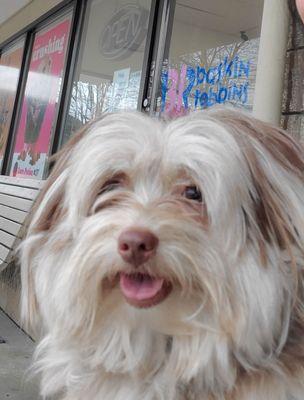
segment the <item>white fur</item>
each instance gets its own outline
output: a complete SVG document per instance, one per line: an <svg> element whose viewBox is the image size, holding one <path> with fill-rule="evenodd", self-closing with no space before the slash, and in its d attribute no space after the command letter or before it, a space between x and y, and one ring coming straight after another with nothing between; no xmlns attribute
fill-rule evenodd
<svg viewBox="0 0 304 400"><path fill-rule="evenodd" d="M21 250L22 278L22 313L24 319L42 327L41 340L37 347L35 367L42 375L41 392L43 396L61 395L64 400L203 400L207 399L264 400L304 400L304 375L289 377L278 361L287 341L294 302L295 284L289 268L290 255L273 242L265 242L267 265L262 266L258 238L262 235L253 210L252 199L258 196L247 161L235 136L225 125L217 120L217 112L199 112L166 124L134 113L126 113L110 115L92 125L84 136L72 148L64 167L39 204ZM159 237L159 247L155 258L144 267L176 283L170 296L157 306L147 309L136 309L126 303L117 285L110 289L102 287L104 280L127 268L117 251L117 240L121 230L134 225L150 229ZM302 250L304 239L304 186L300 178L285 168L254 138L248 136L247 141L253 149L268 180L279 195L277 199L297 233L298 248L294 257ZM208 215L208 227L203 227L190 212L179 212L181 192L175 195L175 187L197 184L202 190ZM49 230L35 230L45 210L57 197L64 212ZM126 186L98 196L99 190L107 179L121 171L129 178ZM239 369L246 375L265 370L269 379L243 388L239 382ZM121 194L124 198L115 205L106 206L95 212L103 204ZM302 256L298 255L297 266L302 269Z"/></svg>

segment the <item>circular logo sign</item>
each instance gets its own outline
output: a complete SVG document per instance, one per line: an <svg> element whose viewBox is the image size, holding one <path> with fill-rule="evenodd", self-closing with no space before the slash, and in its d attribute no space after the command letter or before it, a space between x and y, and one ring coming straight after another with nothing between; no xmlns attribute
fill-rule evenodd
<svg viewBox="0 0 304 400"><path fill-rule="evenodd" d="M102 32L99 41L99 48L102 55L109 60L121 60L128 57L133 52L137 50L144 40L147 34L149 13L147 10L137 5L126 5L115 13Z"/></svg>

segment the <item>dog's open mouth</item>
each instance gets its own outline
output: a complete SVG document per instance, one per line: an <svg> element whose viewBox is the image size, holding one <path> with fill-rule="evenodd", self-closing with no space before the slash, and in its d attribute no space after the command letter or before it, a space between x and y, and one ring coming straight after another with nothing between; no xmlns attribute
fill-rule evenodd
<svg viewBox="0 0 304 400"><path fill-rule="evenodd" d="M153 277L148 274L144 273L131 273L129 274L121 272L120 275L120 287L123 294L127 302L131 305L135 307L142 308L146 308L154 306L158 304L162 301L168 296L172 289L172 284L169 282L162 278L157 278Z"/></svg>

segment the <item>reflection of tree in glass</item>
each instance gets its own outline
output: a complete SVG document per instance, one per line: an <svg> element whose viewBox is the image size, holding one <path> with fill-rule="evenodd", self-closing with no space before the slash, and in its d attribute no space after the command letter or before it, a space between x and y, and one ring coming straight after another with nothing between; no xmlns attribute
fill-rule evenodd
<svg viewBox="0 0 304 400"><path fill-rule="evenodd" d="M8 93L1 93L0 102L0 153L3 148L5 144L6 140L7 128L7 123L8 119L9 111L8 103L9 97ZM5 63L5 67L9 68L11 64L11 59L12 58L8 57ZM1 86L1 81L0 83L0 88Z"/></svg>
<svg viewBox="0 0 304 400"><path fill-rule="evenodd" d="M51 92L51 81L50 77L52 62L50 57L45 56L40 63L36 72L33 72L31 85L27 97L27 109L26 124L24 142L24 148L18 159L25 160L27 154L31 156L30 164L33 165L37 162L40 157L40 153L36 150L36 146L40 133L42 123L45 115L46 107L48 106Z"/></svg>
<svg viewBox="0 0 304 400"><path fill-rule="evenodd" d="M5 144L6 138L5 132L6 128L7 121L9 112L8 107L8 97L10 97L6 94L7 95L2 95L2 97L0 99L0 151L2 150Z"/></svg>
<svg viewBox="0 0 304 400"><path fill-rule="evenodd" d="M73 86L68 116L67 117L65 128L62 140L62 145L68 140L70 136L77 132L80 128L91 120L100 116L103 111L106 94L110 85L110 81L100 82L99 85L81 81L73 82Z"/></svg>
<svg viewBox="0 0 304 400"><path fill-rule="evenodd" d="M67 141L70 136L91 120L99 117L102 113L125 109L131 110L137 108L137 104L141 75L141 71L137 71L130 74L130 77L128 85L123 95L116 96L115 85L112 81L104 79L97 84L81 81L74 82L69 111L64 132L63 143Z"/></svg>
<svg viewBox="0 0 304 400"><path fill-rule="evenodd" d="M104 106L107 92L111 83L110 81L101 82L98 85L86 82L79 81L74 83L72 93L71 102L69 111L69 115L71 126L71 131L77 130L79 126L84 125L93 119L101 115L104 110Z"/></svg>

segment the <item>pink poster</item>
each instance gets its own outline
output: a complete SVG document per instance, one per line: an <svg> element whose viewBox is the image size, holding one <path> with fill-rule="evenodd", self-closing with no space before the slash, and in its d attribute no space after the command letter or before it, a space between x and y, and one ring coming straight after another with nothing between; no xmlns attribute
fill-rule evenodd
<svg viewBox="0 0 304 400"><path fill-rule="evenodd" d="M21 115L17 132L10 174L11 176L24 177L42 180L51 142L51 134L55 126L56 108L58 104L61 81L68 41L70 26L70 18L63 21L49 27L41 33L38 32L34 42L32 56L29 69Z"/></svg>

